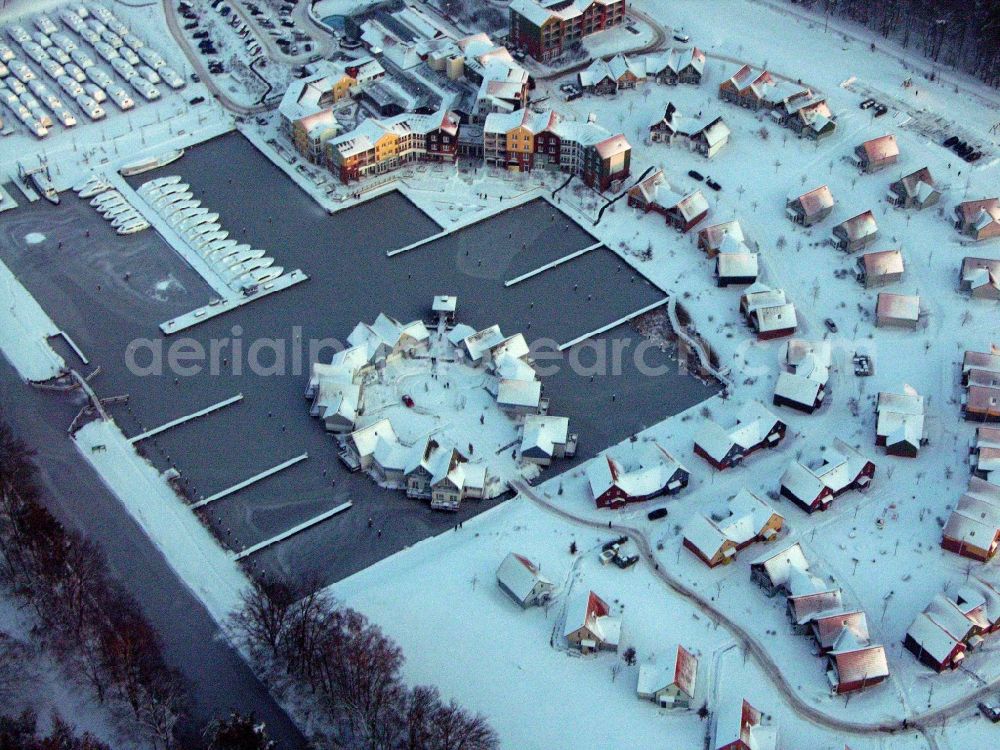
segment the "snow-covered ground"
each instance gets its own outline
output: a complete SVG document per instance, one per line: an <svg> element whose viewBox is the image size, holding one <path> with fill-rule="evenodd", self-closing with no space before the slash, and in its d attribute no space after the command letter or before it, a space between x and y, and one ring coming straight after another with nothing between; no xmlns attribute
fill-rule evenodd
<svg viewBox="0 0 1000 750"><path fill-rule="evenodd" d="M115 719L106 705L102 705L90 695L91 689L64 673L63 669L45 651L39 651L31 631L38 625L28 611L17 606L17 602L0 591L0 632L13 640L19 656L17 667L21 671L23 678L18 685L18 689L0 709L0 714L15 716L26 710L33 710L37 716L39 732L48 732L54 719L59 716L80 734L85 732L115 748L145 748L145 744L123 736L116 727Z"/></svg>
<svg viewBox="0 0 1000 750"><path fill-rule="evenodd" d="M613 653L584 658L567 653L557 636L565 597L588 587L625 610L624 644L636 648L639 664L666 659L678 642L701 655L699 706L748 699L780 724L781 747L922 747L926 741L916 734L846 736L803 717L756 660L740 651L735 637L655 575L663 570L741 625L805 702L837 721L880 722L947 706L1000 676L995 643L970 654L966 671L936 677L900 647L904 631L933 595L978 566L939 549L940 524L968 482L967 447L974 428L960 419L957 363L965 349L984 351L1000 338L998 304L971 300L957 290L957 272L964 255L1000 258L1000 243L968 246L951 227L952 207L960 201L1000 193L996 93L953 73L964 89L925 80L899 61L831 29L740 0L635 0L635 6L665 26L684 30L709 57L701 87L645 85L611 98L584 97L566 104L556 87L572 77L542 83L534 95L572 118L594 114L606 128L623 131L633 144L633 175L659 165L677 190L703 189L711 207L706 226L736 217L761 251L762 281L783 288L798 308L801 338L829 337L822 321L835 320L834 362L825 405L812 416L774 407L790 429L784 444L727 473L716 473L692 451L692 432L706 415L730 425L740 404L755 398L770 404L782 342L755 342L738 312L739 286L719 290L693 236L669 230L655 214L640 215L620 201L607 211L598 227L588 226L602 201L582 188L561 191L558 204L634 267L679 299L735 378L730 398L715 398L646 431L691 470L691 485L676 498L611 513L595 508L580 465L536 488L540 496L563 512L591 522L627 524L650 540L658 572L644 560L627 572L598 564L595 548L610 537L543 510L523 497L471 520L456 532L427 540L333 586L336 595L373 618L405 649L409 679L438 684L446 694L488 715L508 748L592 747L596 733L634 747L700 747L707 725L695 712L669 713L634 697L637 666L625 666ZM750 547L731 565L710 571L681 546L679 531L691 516L717 506L744 487L763 497L774 495L786 465L813 457L836 436L857 447L879 465L871 490L839 497L829 512L808 516L784 500L772 500L787 522L780 539L801 541L810 559L843 588L845 605L865 609L874 640L886 645L892 679L849 700L829 696L823 665L806 638L790 634L781 597L769 600L749 579L748 565L763 549ZM79 446L218 619L225 619L245 584L242 574L153 468L137 457L113 424L91 423L76 436ZM482 168L406 168L362 196L310 182L307 167L284 162L283 168L322 204L334 210L398 187L445 228L488 215L561 183L562 175L511 176ZM200 138L231 121L211 104L192 109L167 100L78 133L84 144L57 134L41 144L59 186L71 183L106 158L109 166ZM816 146L758 116L718 100L717 88L744 60L761 65L822 91L839 120L837 134ZM871 250L902 249L905 278L883 291L920 295L925 325L915 332L874 328L875 295L852 278L857 255L847 256L825 244L834 225L871 208L881 235ZM880 390L898 391L907 382L928 399L930 443L915 460L886 457L874 445L873 399ZM22 345L54 333L43 312L23 301L19 285L3 277L0 345L22 372L50 372L53 360ZM729 145L710 162L681 148L649 143L645 133L669 102L706 122L721 114L733 132ZM562 589L550 608L521 611L496 588L494 570L512 549L534 559ZM927 165L944 194L939 205L920 212L895 210L884 201L889 181ZM810 230L793 226L785 216L785 198L827 183L838 203L831 217ZM899 164L875 175L861 175L843 160L862 140L893 132L902 151ZM926 124L935 121L973 132L992 151L973 167L929 139ZM946 729L933 729L945 748L984 742L991 730L967 705L950 713ZM39 143L0 140L0 163L8 173ZM882 92L891 112L878 120L858 107L866 92ZM855 378L849 358L860 347L874 355L875 376ZM273 118L251 137L278 164L285 160L264 142L276 136ZM716 193L686 175L690 168L712 177L724 187ZM315 15L336 14L358 4L323 0ZM635 47L637 36L621 29L605 37ZM135 23L162 24L160 14L137 10ZM646 512L660 504L670 510L667 520L648 521ZM16 323L31 334L9 336Z"/></svg>
<svg viewBox="0 0 1000 750"><path fill-rule="evenodd" d="M139 455L113 421L94 420L82 427L74 436L77 448L162 553L170 565L220 624L227 623L230 614L238 609L249 582L234 558L224 550L191 509L186 506L155 467Z"/></svg>

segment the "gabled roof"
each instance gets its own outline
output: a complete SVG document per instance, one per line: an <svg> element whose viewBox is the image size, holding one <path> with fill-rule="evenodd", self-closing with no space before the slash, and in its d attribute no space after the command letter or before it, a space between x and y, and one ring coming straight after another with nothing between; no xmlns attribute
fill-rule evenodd
<svg viewBox="0 0 1000 750"><path fill-rule="evenodd" d="M835 227L835 229L841 229L849 241L854 241L863 239L874 234L878 231L877 223L871 210L868 210L845 221Z"/></svg>
<svg viewBox="0 0 1000 750"><path fill-rule="evenodd" d="M963 202L956 206L956 210L961 216L965 224L975 224L983 219L983 212L991 220L1000 222L1000 198L988 198Z"/></svg>
<svg viewBox="0 0 1000 750"><path fill-rule="evenodd" d="M917 645L938 663L943 663L955 649L961 645L961 641L942 627L924 612L918 614L908 629L907 634Z"/></svg>
<svg viewBox="0 0 1000 750"><path fill-rule="evenodd" d="M620 618L610 617L610 609L607 603L591 590L587 594L576 597L567 604L564 632L567 636L584 626L599 639L606 643L617 645L620 634Z"/></svg>
<svg viewBox="0 0 1000 750"><path fill-rule="evenodd" d="M523 603L529 595L538 583L551 586L551 581L541 574L537 565L524 556L511 551L504 559L497 571L497 579Z"/></svg>
<svg viewBox="0 0 1000 750"><path fill-rule="evenodd" d="M360 456L372 455L380 437L390 441L399 441L389 419L383 418L368 426L350 433L349 439Z"/></svg>
<svg viewBox="0 0 1000 750"><path fill-rule="evenodd" d="M869 162L875 162L899 156L899 149L894 135L888 134L877 138L869 140L863 143L859 147L865 155Z"/></svg>
<svg viewBox="0 0 1000 750"><path fill-rule="evenodd" d="M529 415L525 418L522 432L521 453L533 456L552 456L556 445L565 445L568 439L569 419L565 417L561 417L546 415Z"/></svg>
<svg viewBox="0 0 1000 750"><path fill-rule="evenodd" d="M750 750L774 750L777 744L777 727L763 724L763 714L744 699L739 705L729 701L723 702L715 708L715 722L712 745L716 750L739 743Z"/></svg>
<svg viewBox="0 0 1000 750"><path fill-rule="evenodd" d="M903 255L899 249L881 251L864 254L862 260L866 276L870 278L875 278L904 273Z"/></svg>
<svg viewBox="0 0 1000 750"><path fill-rule="evenodd" d="M915 322L919 320L920 312L920 298L917 296L880 292L877 297L876 314L878 319L898 320Z"/></svg>
<svg viewBox="0 0 1000 750"><path fill-rule="evenodd" d="M705 227L698 231L698 239L710 250L718 250L726 236L732 237L737 241L741 243L745 242L745 236L739 221L734 219L729 221Z"/></svg>
<svg viewBox="0 0 1000 750"><path fill-rule="evenodd" d="M631 146L623 134L618 134L601 141L594 146L599 156L603 159L610 159L627 152L631 150Z"/></svg>
<svg viewBox="0 0 1000 750"><path fill-rule="evenodd" d="M842 631L846 628L852 631L855 638L860 642L867 642L870 637L865 613L859 609L851 611L840 612L817 616L812 622L816 639L821 648L830 649L834 647Z"/></svg>
<svg viewBox="0 0 1000 750"><path fill-rule="evenodd" d="M811 216L833 207L836 203L828 186L823 185L798 196L795 200L801 207L805 216Z"/></svg>
<svg viewBox="0 0 1000 750"><path fill-rule="evenodd" d="M884 647L880 645L873 645L849 644L845 642L834 649L827 657L835 667L839 684L862 683L871 680L880 680L890 676Z"/></svg>
<svg viewBox="0 0 1000 750"><path fill-rule="evenodd" d="M799 542L794 542L787 545L776 552L770 551L753 562L751 566L762 568L773 587L786 587L791 569L808 570L809 564L805 557Z"/></svg>

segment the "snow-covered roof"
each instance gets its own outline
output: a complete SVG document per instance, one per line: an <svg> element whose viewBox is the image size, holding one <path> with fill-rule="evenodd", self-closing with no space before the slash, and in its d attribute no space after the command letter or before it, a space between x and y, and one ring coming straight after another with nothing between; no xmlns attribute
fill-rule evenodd
<svg viewBox="0 0 1000 750"><path fill-rule="evenodd" d="M695 443L716 460L721 460L734 444L746 449L755 446L762 442L780 420L758 401L750 401L743 406L738 415L736 425L728 431L713 421L706 419L702 424L696 434Z"/></svg>
<svg viewBox="0 0 1000 750"><path fill-rule="evenodd" d="M380 437L390 442L399 442L390 420L383 418L368 426L350 433L349 440L354 446L359 456L367 456L372 455Z"/></svg>
<svg viewBox="0 0 1000 750"><path fill-rule="evenodd" d="M433 298L432 307L432 311L437 312L454 313L457 307L457 296L441 295L437 295Z"/></svg>
<svg viewBox="0 0 1000 750"><path fill-rule="evenodd" d="M496 573L498 580L522 602L528 597L536 585L540 582L544 584L551 585L550 581L540 573L538 566L523 555L511 552L504 559Z"/></svg>
<svg viewBox="0 0 1000 750"><path fill-rule="evenodd" d="M564 635L568 635L585 626L596 637L604 643L617 645L620 637L621 622L619 618L610 616L610 609L606 602L592 591L574 598L567 604L566 611Z"/></svg>
<svg viewBox="0 0 1000 750"><path fill-rule="evenodd" d="M629 497L643 497L663 490L678 469L684 469L669 452L654 442L650 445L641 445L630 442L627 446L610 449L607 453L596 457L586 465L585 472L594 497L598 497L612 488L617 486Z"/></svg>
<svg viewBox="0 0 1000 750"><path fill-rule="evenodd" d="M908 629L907 634L924 651L939 663L943 663L961 642L960 639L951 634L924 612L918 614Z"/></svg>
<svg viewBox="0 0 1000 750"><path fill-rule="evenodd" d="M863 682L870 680L880 680L890 676L884 647L880 645L864 645L852 641L852 631L846 630L843 636L843 641L838 643L828 657L835 669L840 684Z"/></svg>
<svg viewBox="0 0 1000 750"><path fill-rule="evenodd" d="M545 456L553 456L555 445L565 445L568 439L569 421L567 417L544 415L529 415L525 418L522 432L521 453L540 453Z"/></svg>
<svg viewBox="0 0 1000 750"><path fill-rule="evenodd" d="M797 319L795 307L790 303L755 307L752 312L755 317L757 330L762 333L788 329L793 329L797 327Z"/></svg>
<svg viewBox="0 0 1000 750"><path fill-rule="evenodd" d="M918 448L924 435L925 406L923 397L919 396L910 386L904 386L904 393L879 392L877 403L877 419L876 432L877 436L885 438L887 445L896 445L904 442Z"/></svg>
<svg viewBox="0 0 1000 750"><path fill-rule="evenodd" d="M763 724L763 714L744 699L739 705L730 701L723 701L715 707L715 720L712 747L716 749L734 747L744 747L750 750L775 750L777 743L777 727Z"/></svg>
<svg viewBox="0 0 1000 750"><path fill-rule="evenodd" d="M851 242L863 239L876 233L878 229L877 223L871 210L868 210L849 219L836 226L833 231L841 230L847 239Z"/></svg>
<svg viewBox="0 0 1000 750"><path fill-rule="evenodd" d="M901 177L897 182L908 196L917 198L922 200L926 198L929 190L934 190L935 184L928 167L925 166L908 174Z"/></svg>
<svg viewBox="0 0 1000 750"><path fill-rule="evenodd" d="M864 254L861 258L867 278L875 278L904 273L904 268L903 256L900 250L887 250Z"/></svg>
<svg viewBox="0 0 1000 750"><path fill-rule="evenodd" d="M523 109L509 113L495 112L488 114L483 125L484 133L489 134L506 134L515 129L523 129L535 135L555 128L562 118L552 110L537 112L530 109Z"/></svg>
<svg viewBox="0 0 1000 750"><path fill-rule="evenodd" d="M792 202L799 204L805 216L808 217L816 214L833 207L835 203L832 193L827 185L822 185L796 197Z"/></svg>
<svg viewBox="0 0 1000 750"><path fill-rule="evenodd" d="M599 142L594 146L598 154L602 159L612 159L631 150L631 146L626 138L623 134L616 134Z"/></svg>
<svg viewBox="0 0 1000 750"><path fill-rule="evenodd" d="M734 278L757 277L759 273L759 262L757 253L740 252L736 253L720 252L716 258L716 267L717 275L721 278ZM727 235L723 243L732 239L731 235Z"/></svg>
<svg viewBox="0 0 1000 750"><path fill-rule="evenodd" d="M845 628L851 630L858 641L867 643L870 637L865 613L859 609L851 611L832 613L819 616L813 619L812 624L817 642L822 649L832 649Z"/></svg>
<svg viewBox="0 0 1000 750"><path fill-rule="evenodd" d="M711 148L730 139L731 131L720 116L713 120L704 128L700 131L709 147Z"/></svg>
<svg viewBox="0 0 1000 750"><path fill-rule="evenodd" d="M918 322L920 314L920 296L880 292L877 297L876 314L878 320Z"/></svg>
<svg viewBox="0 0 1000 750"><path fill-rule="evenodd" d="M494 325L467 336L463 341L465 347L470 358L474 361L480 360L485 352L489 351L493 347L502 342L505 338L498 325Z"/></svg>
<svg viewBox="0 0 1000 750"><path fill-rule="evenodd" d="M810 407L814 405L823 384L819 381L789 372L780 372L773 395Z"/></svg>
<svg viewBox="0 0 1000 750"><path fill-rule="evenodd" d="M769 505L747 489L742 488L730 502L729 509L731 513L731 517L718 522L718 526L727 537L738 545L743 545L758 536L773 516L778 515Z"/></svg>
<svg viewBox="0 0 1000 750"><path fill-rule="evenodd" d="M724 546L731 541L723 531L709 518L700 514L696 514L688 521L683 530L683 537L687 542L701 553L704 558L709 560L713 559Z"/></svg>
<svg viewBox="0 0 1000 750"><path fill-rule="evenodd" d="M698 232L698 240L708 249L713 251L719 249L722 243L726 237L731 237L741 243L745 242L745 237L741 226L737 218L729 221L705 227Z"/></svg>
<svg viewBox="0 0 1000 750"><path fill-rule="evenodd" d="M500 379L496 401L502 406L510 406L532 408L538 407L541 399L541 382L536 380L532 381Z"/></svg>
<svg viewBox="0 0 1000 750"><path fill-rule="evenodd" d="M894 135L888 134L877 138L869 140L861 144L859 148L865 155L869 162L876 162L898 157L900 152Z"/></svg>
<svg viewBox="0 0 1000 750"><path fill-rule="evenodd" d="M753 562L751 567L758 566L763 569L772 586L781 587L786 585L792 569L808 570L809 566L801 547L800 543L796 541L786 545L777 551L769 551Z"/></svg>

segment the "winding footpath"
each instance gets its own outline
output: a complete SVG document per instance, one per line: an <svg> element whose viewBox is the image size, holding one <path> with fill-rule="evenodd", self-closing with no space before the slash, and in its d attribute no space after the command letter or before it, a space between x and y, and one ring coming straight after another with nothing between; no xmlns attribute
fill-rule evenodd
<svg viewBox="0 0 1000 750"><path fill-rule="evenodd" d="M627 536L636 544L640 556L653 574L672 591L693 603L724 627L744 650L754 657L773 685L782 695L798 716L818 726L840 732L859 735L876 733L892 735L904 731L916 731L922 733L931 748L936 748L936 742L929 732L956 714L969 709L979 699L992 693L1000 684L1000 678L984 685L959 699L924 713L915 713L897 720L871 723L849 721L830 716L804 700L787 680L775 661L762 644L738 623L720 610L708 599L669 573L665 566L661 567L644 532L633 527L614 523L609 526L600 522L576 516L558 507L542 497L528 483L518 480L511 484L517 492L543 509L574 524L605 532L609 531Z"/></svg>

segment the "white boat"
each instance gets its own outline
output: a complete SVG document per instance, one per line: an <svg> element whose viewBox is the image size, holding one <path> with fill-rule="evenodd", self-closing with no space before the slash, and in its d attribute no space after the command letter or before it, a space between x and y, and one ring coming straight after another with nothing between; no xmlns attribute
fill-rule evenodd
<svg viewBox="0 0 1000 750"><path fill-rule="evenodd" d="M149 199L159 212L163 212L167 211L168 207L173 204L190 200L194 195L189 191L183 191L180 190L166 193L158 197Z"/></svg>
<svg viewBox="0 0 1000 750"><path fill-rule="evenodd" d="M113 218L111 222L112 225L115 229L143 218L140 214L133 209Z"/></svg>
<svg viewBox="0 0 1000 750"><path fill-rule="evenodd" d="M181 175L172 175L150 180L143 184L139 189L140 192L146 191L147 192L155 188L178 183L181 179Z"/></svg>
<svg viewBox="0 0 1000 750"><path fill-rule="evenodd" d="M134 220L131 222L117 228L117 233L120 235L126 235L136 233L148 229L150 225L145 219L140 218Z"/></svg>
<svg viewBox="0 0 1000 750"><path fill-rule="evenodd" d="M197 212L203 210L197 205L192 206L186 206L174 211L168 219L169 222L176 227L178 226L187 219L199 215ZM190 203L193 201L185 201L184 203Z"/></svg>
<svg viewBox="0 0 1000 750"><path fill-rule="evenodd" d="M170 195L189 192L189 186L185 183L176 183L147 191L144 195L148 201L156 201Z"/></svg>
<svg viewBox="0 0 1000 750"><path fill-rule="evenodd" d="M202 255L208 258L217 260L225 255L228 255L230 250L240 244L235 240L220 239L206 245L202 249Z"/></svg>
<svg viewBox="0 0 1000 750"><path fill-rule="evenodd" d="M95 196L102 192L110 190L112 186L108 183L103 181L98 181L84 188L79 194L79 198L86 199Z"/></svg>
<svg viewBox="0 0 1000 750"><path fill-rule="evenodd" d="M216 223L214 224L202 224L197 226L193 240L197 245L204 245L211 241L225 239L228 237L228 231L224 230Z"/></svg>
<svg viewBox="0 0 1000 750"><path fill-rule="evenodd" d="M250 250L242 250L230 255L221 261L219 265L225 268L232 268L236 266L265 256L265 251L262 249L252 249Z"/></svg>
<svg viewBox="0 0 1000 750"><path fill-rule="evenodd" d="M178 225L178 229L189 235L194 234L198 226L203 225L210 225L218 218L218 214L214 213L206 213L194 217L185 221Z"/></svg>
<svg viewBox="0 0 1000 750"><path fill-rule="evenodd" d="M160 155L152 157L148 157L126 165L120 169L120 173L124 176L129 176L138 174L168 165L181 158L184 154L184 149L176 149Z"/></svg>
<svg viewBox="0 0 1000 750"><path fill-rule="evenodd" d="M124 200L122 195L116 190L107 190L109 191L102 192L90 201L90 205L93 207L99 207L113 200Z"/></svg>
<svg viewBox="0 0 1000 750"><path fill-rule="evenodd" d="M73 191L79 193L87 187L101 180L101 178L96 174L91 174L85 179L75 184L72 188Z"/></svg>
<svg viewBox="0 0 1000 750"><path fill-rule="evenodd" d="M104 218L110 220L117 216L126 212L135 210L131 205L123 201L121 204L116 204L110 207L105 208L100 212Z"/></svg>
<svg viewBox="0 0 1000 750"><path fill-rule="evenodd" d="M216 264L225 260L224 259L238 252L252 249L250 245L245 244L228 245L225 249L213 253L209 259Z"/></svg>
<svg viewBox="0 0 1000 750"><path fill-rule="evenodd" d="M271 267L250 272L251 277L255 283L262 283L273 280L281 276L284 270L282 266L271 266Z"/></svg>
<svg viewBox="0 0 1000 750"><path fill-rule="evenodd" d="M245 275L249 274L253 271L270 267L274 263L274 259L269 257L263 257L235 265L226 269L226 274L230 282L238 280Z"/></svg>
<svg viewBox="0 0 1000 750"><path fill-rule="evenodd" d="M163 214L169 219L179 221L183 218L180 213L185 210L194 209L200 207L200 200L193 199L185 199L170 203L163 208Z"/></svg>

